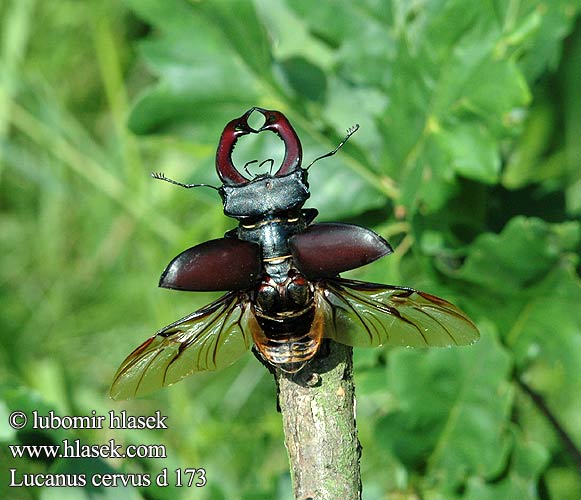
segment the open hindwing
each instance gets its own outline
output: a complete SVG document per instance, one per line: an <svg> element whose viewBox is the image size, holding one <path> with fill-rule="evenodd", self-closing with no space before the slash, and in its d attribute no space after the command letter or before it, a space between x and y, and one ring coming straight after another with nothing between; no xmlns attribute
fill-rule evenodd
<svg viewBox="0 0 581 500"><path fill-rule="evenodd" d="M479 336L477 328L461 310L449 302L436 296L409 288L377 284L337 278L319 281L316 287L316 295L317 307L324 309L326 318L325 336L347 345L359 347L370 347L382 345L415 347L468 345L478 340Z"/></svg>
<svg viewBox="0 0 581 500"><path fill-rule="evenodd" d="M252 344L252 328L256 328L256 321L251 311L250 302L247 294L243 292L229 292L211 304L179 320L164 328L132 352L123 362L114 378L110 393L113 399L126 399L146 394L165 386L170 385L195 372L216 370L229 366L243 355Z"/></svg>

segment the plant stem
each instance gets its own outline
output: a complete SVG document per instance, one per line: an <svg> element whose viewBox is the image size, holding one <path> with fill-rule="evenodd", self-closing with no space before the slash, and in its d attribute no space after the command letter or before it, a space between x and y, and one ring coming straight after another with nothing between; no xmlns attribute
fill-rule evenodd
<svg viewBox="0 0 581 500"><path fill-rule="evenodd" d="M276 377L279 390L279 403L282 414L286 445L290 461L295 500L357 500L361 498L361 485L359 461L361 449L357 436L355 417L355 398L353 378L352 348L328 340L328 350L323 347L311 362L298 373L290 374L277 370Z"/></svg>
<svg viewBox="0 0 581 500"><path fill-rule="evenodd" d="M565 449L569 454L574 462L579 472L581 472L581 451L577 446L569 433L548 406L542 395L537 392L517 376L516 381L519 387L527 394L538 409L548 421L553 428L565 447Z"/></svg>

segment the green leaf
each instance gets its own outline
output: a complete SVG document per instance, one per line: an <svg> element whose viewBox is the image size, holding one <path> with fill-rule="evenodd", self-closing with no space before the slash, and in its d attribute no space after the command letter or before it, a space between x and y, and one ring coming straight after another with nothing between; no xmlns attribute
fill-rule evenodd
<svg viewBox="0 0 581 500"><path fill-rule="evenodd" d="M496 182L500 168L500 160L495 141L486 128L481 124L465 122L447 130L443 130L439 133L434 133L434 139L449 160L447 164L451 166L457 174L485 183L492 184Z"/></svg>
<svg viewBox="0 0 581 500"><path fill-rule="evenodd" d="M529 286L543 278L559 261L565 253L574 250L579 243L581 235L581 228L578 222L566 222L559 224L550 224L536 218L514 217L499 235L485 234L477 238L471 248L463 266L458 270L448 269L441 264L440 268L449 274L471 283L479 285L499 295L509 294Z"/></svg>
<svg viewBox="0 0 581 500"><path fill-rule="evenodd" d="M563 40L572 28L579 6L577 0L555 0L550 2L540 2L536 1L518 2L521 4L508 17L512 22L527 15L538 15L540 19L533 36L523 40L516 38L524 51L524 55L518 63L529 81L534 81L545 69L553 70L559 62L562 53L561 48ZM510 2L497 2L501 4L510 6Z"/></svg>
<svg viewBox="0 0 581 500"><path fill-rule="evenodd" d="M388 361L388 387L396 401L397 410L379 421L377 431L383 446L387 447L410 469L426 466L429 480L440 482L446 490L455 488L473 474L490 477L499 472L505 462L511 441L506 433L505 422L510 412L513 392L509 382L511 364L510 357L494 338L493 328L487 324L482 330L481 341L469 348L436 349L427 351L397 349L391 352Z"/></svg>
<svg viewBox="0 0 581 500"><path fill-rule="evenodd" d="M500 235L483 235L472 245L463 267L450 273L478 286L467 289L470 296L479 298L471 302L475 317L486 317L496 323L503 342L513 353L519 376L543 396L558 418L577 442L581 442L581 422L578 410L581 406L581 399L578 389L581 384L581 376L578 369L581 364L581 310L578 306L581 300L581 282L575 270L578 257L570 252L578 248L580 237L580 226L578 222L566 222L559 224L550 224L540 220L519 217L512 220Z"/></svg>
<svg viewBox="0 0 581 500"><path fill-rule="evenodd" d="M526 500L536 500L540 498L537 485L540 476L549 458L546 450L538 444L524 440L522 436L517 435L515 447L511 457L507 474L501 480L491 484L483 481L479 478L474 477L469 481L467 490L463 500L509 500L513 499Z"/></svg>
<svg viewBox="0 0 581 500"><path fill-rule="evenodd" d="M505 341L514 353L515 361L524 380L544 397L548 405L579 446L581 442L581 395L578 389L581 385L581 373L578 368L581 364L581 310L578 306L581 302L581 282L570 262L556 268L540 283L515 301L518 308L516 316L504 315L508 321Z"/></svg>
<svg viewBox="0 0 581 500"><path fill-rule="evenodd" d="M498 46L504 38L503 27L490 3L472 2L468 8L465 1L443 2L442 9L413 12L413 16L407 14L397 17L401 34L391 82L387 89L390 99L390 105L385 115L381 117L383 135L394 165L402 173L392 172L402 183L402 202L410 208L420 206L425 213L436 210L454 193L453 180L456 174L488 183L496 182L500 165L498 143L500 139L513 133L519 123L515 118L514 110L527 104L530 99L529 91L510 54L498 52ZM436 2L428 5L435 9Z"/></svg>
<svg viewBox="0 0 581 500"><path fill-rule="evenodd" d="M545 475L545 482L551 498L555 498L561 500L578 500L581 496L581 479L579 476L578 472L570 468L562 467L556 467L549 469Z"/></svg>
<svg viewBox="0 0 581 500"><path fill-rule="evenodd" d="M581 78L581 33L578 29L570 39L570 48L563 73L565 94L563 109L565 124L565 132L564 136L565 144L564 149L567 161L568 177L565 187L567 210L570 215L579 217L581 213L581 142L579 138L581 134L581 92L579 92L579 82Z"/></svg>
<svg viewBox="0 0 581 500"><path fill-rule="evenodd" d="M310 31L331 48L337 48L336 54L340 74L365 86L385 86L389 81L393 72L388 63L394 56L395 45L393 35L389 28L392 23L392 4L366 0L353 4L345 3L338 10L336 2L327 0L314 3L308 0L289 1L288 6L302 18ZM335 22L328 22L331 18Z"/></svg>
<svg viewBox="0 0 581 500"><path fill-rule="evenodd" d="M142 53L155 73L161 77L161 81L137 102L131 115L129 125L135 133L146 133L169 127L174 127L181 122L192 123L204 123L207 130L214 127L218 130L234 116L238 116L241 108L250 107L257 96L252 68L242 63L230 47L230 41L223 36L208 19L183 0L172 0L163 5L153 0L133 2L132 6L143 16L149 19L161 28L163 33L161 37L149 40L142 44ZM242 9L240 16L251 16L247 9Z"/></svg>
<svg viewBox="0 0 581 500"><path fill-rule="evenodd" d="M531 182L538 181L538 163L549 148L553 130L556 125L556 118L547 96L541 95L530 110L525 125L524 131L517 141L508 158L502 177L503 185L511 189L519 188ZM560 173L552 173L553 176Z"/></svg>
<svg viewBox="0 0 581 500"><path fill-rule="evenodd" d="M160 128L175 126L176 122L205 123L206 128L223 125L246 108L251 107L259 102L258 79L266 86L275 86L269 69L271 58L268 41L251 3L244 1L228 2L216 0L210 6L206 3L189 3L183 0L173 0L163 3L152 0L138 1L128 0L131 6L142 16L161 29L163 35L142 44L143 55L162 80L138 101L130 118L130 126L136 133L148 133Z"/></svg>

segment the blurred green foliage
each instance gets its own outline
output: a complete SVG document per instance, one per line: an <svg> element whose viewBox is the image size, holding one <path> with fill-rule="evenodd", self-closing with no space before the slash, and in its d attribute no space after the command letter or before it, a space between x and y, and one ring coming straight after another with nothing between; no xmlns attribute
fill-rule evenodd
<svg viewBox="0 0 581 500"><path fill-rule="evenodd" d="M223 124L255 105L283 111L299 131L307 161L333 148L354 121L362 127L340 154L311 169L312 206L320 209L320 219L356 222L373 228L393 243L397 253L351 275L362 279L411 286L451 299L468 312L480 326L483 340L470 348L441 350L356 350L355 355L364 498L398 500L581 499L581 291L579 271L581 196L581 6L574 0L414 0L312 1L302 0L182 0L72 1L6 0L0 4L0 245L0 453L2 498L289 499L291 488L273 381L251 355L222 372L199 375L146 399L117 403L107 399L108 384L123 357L158 328L211 301L210 294L175 293L155 287L161 269L179 251L207 239L219 237L234 224L222 215L221 202L212 190L185 191L149 180L149 170L161 170L181 181L217 183L212 159ZM8 488L10 467L22 472L157 473L163 468L205 467L209 484L203 488ZM47 412L65 415L106 415L109 410L168 415L169 430L15 431L6 424L11 410ZM168 459L96 460L13 460L8 443L56 443L65 438L94 443L164 443ZM236 161L280 156L280 143L264 140L240 144Z"/></svg>

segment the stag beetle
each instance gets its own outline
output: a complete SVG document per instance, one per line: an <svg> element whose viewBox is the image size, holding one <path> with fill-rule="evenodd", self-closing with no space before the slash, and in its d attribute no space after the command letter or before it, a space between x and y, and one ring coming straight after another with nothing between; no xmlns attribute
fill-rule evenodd
<svg viewBox="0 0 581 500"><path fill-rule="evenodd" d="M220 139L216 156L216 169L222 185L217 189L223 201L225 215L240 223L222 238L204 242L186 250L173 259L161 275L159 287L189 291L228 291L221 298L160 330L129 355L117 371L110 394L117 399L141 395L178 381L191 373L227 367L243 355L253 343L261 358L270 365L286 372L300 371L318 351L324 337L351 346L446 346L471 344L479 338L478 330L465 314L446 300L410 288L377 284L340 278L339 273L360 267L393 252L388 242L371 230L351 224L313 222L318 213L316 209L303 207L310 195L307 179L309 167L316 161L335 154L359 127L353 127L335 150L316 158L307 168L302 168L302 146L295 131L282 112L254 107L226 125ZM232 154L235 144L244 135L266 132L274 132L285 144L285 154L278 171L247 178L233 165ZM249 125L248 119L255 111L263 116L264 123L258 130ZM188 188L206 185L179 183L160 174L151 174L156 178Z"/></svg>

